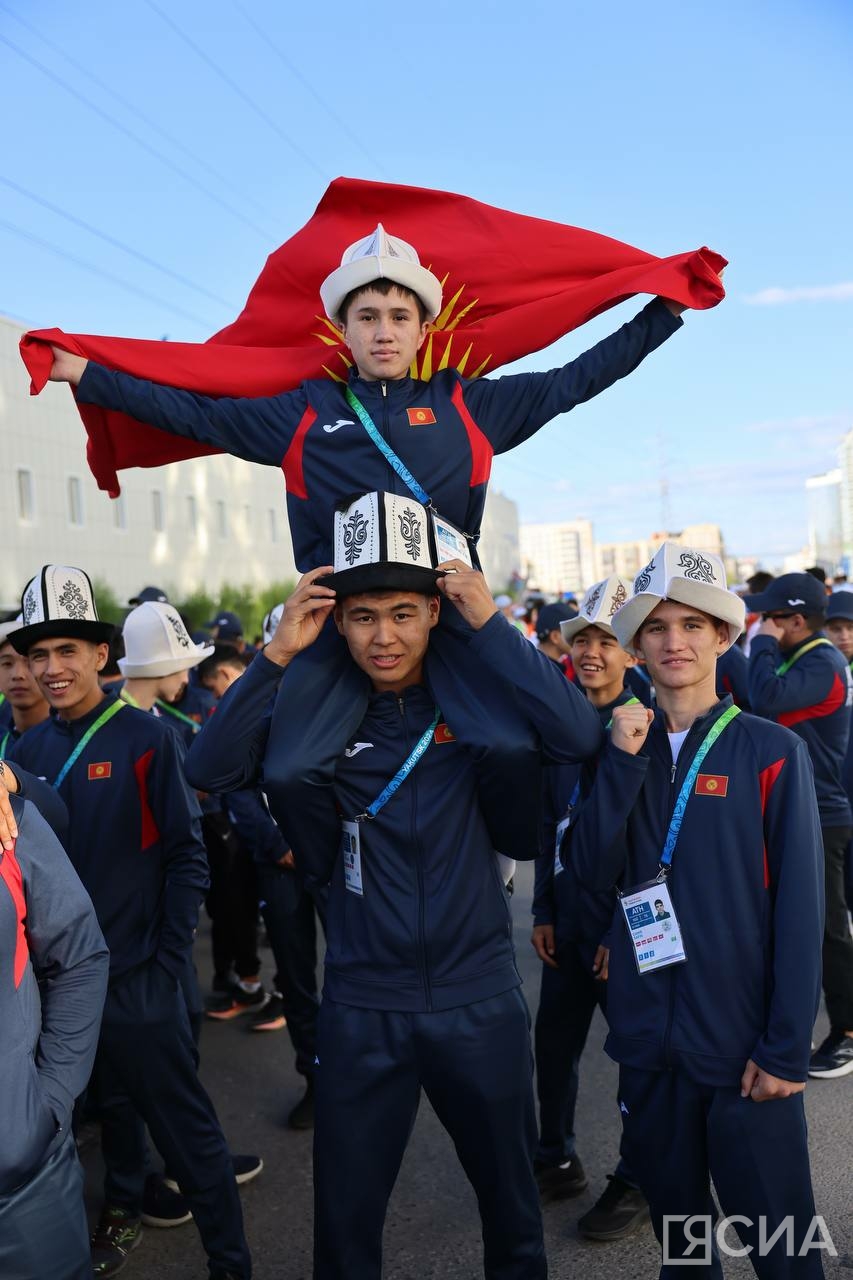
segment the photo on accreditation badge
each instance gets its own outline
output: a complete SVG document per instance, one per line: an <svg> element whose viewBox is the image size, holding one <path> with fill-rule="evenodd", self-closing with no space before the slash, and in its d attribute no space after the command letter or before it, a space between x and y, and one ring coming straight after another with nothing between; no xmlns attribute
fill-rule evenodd
<svg viewBox="0 0 853 1280"><path fill-rule="evenodd" d="M452 559L460 559L468 565L472 567L472 561L465 536L442 520L434 517L434 526L438 563Z"/></svg>

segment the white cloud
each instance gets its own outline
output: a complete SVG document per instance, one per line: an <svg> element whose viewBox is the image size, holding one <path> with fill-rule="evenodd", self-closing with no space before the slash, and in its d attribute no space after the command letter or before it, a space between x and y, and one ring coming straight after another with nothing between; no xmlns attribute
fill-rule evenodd
<svg viewBox="0 0 853 1280"><path fill-rule="evenodd" d="M853 282L844 282L833 285L797 287L790 288L772 287L761 290L753 294L745 295L743 300L749 305L774 306L803 301L840 301L853 300Z"/></svg>

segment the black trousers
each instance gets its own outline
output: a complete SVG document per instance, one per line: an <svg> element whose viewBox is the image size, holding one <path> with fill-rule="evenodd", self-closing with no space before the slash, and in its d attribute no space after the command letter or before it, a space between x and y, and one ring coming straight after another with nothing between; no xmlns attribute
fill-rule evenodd
<svg viewBox="0 0 853 1280"><path fill-rule="evenodd" d="M835 1032L853 1031L853 937L850 932L850 923L846 889L846 866L847 850L851 836L850 828L826 828L822 830L824 847L826 915L823 948L823 983L825 1000L831 1028Z"/></svg>
<svg viewBox="0 0 853 1280"><path fill-rule="evenodd" d="M752 1247L748 1258L760 1280L818 1280L824 1276L820 1250L810 1248L797 1257L807 1240L815 1211L811 1182L803 1095L761 1103L741 1098L739 1087L711 1087L697 1084L678 1071L650 1072L624 1066L620 1067L620 1106L623 1120L625 1153L649 1202L654 1231L671 1258L682 1256L693 1268L685 1273L685 1261L662 1265L659 1277L676 1280L688 1273L692 1277L722 1277L724 1273L710 1230L707 1235L712 1247L705 1265L696 1265L704 1250L697 1246L690 1251L690 1238L702 1235L702 1225L694 1223L685 1230L681 1221L666 1223L665 1218L707 1216L709 1222L715 1213L708 1179L712 1177L723 1215L743 1215L752 1225L737 1222L723 1234L728 1247ZM793 1256L788 1256L784 1234L769 1253L761 1253L761 1219L764 1223L763 1237L766 1242L789 1215L792 1219Z"/></svg>
<svg viewBox="0 0 853 1280"><path fill-rule="evenodd" d="M233 968L239 978L254 978L260 971L257 930L258 904L258 890L255 866L250 851L245 848L224 813L205 813L202 817L202 828L210 872L210 884L205 905L212 924L211 937L215 975L224 978Z"/></svg>
<svg viewBox="0 0 853 1280"><path fill-rule="evenodd" d="M528 1012L519 989L447 1012L414 1014L355 1008L324 1000L320 1011L316 1081L314 1164L315 1196L315 1280L380 1280L382 1233L387 1205L416 1116L422 1088L454 1142L459 1158L478 1197L484 1245L484 1273L488 1280L541 1280L547 1275L538 1192L531 1167L536 1134Z"/></svg>
<svg viewBox="0 0 853 1280"><path fill-rule="evenodd" d="M146 1124L153 1140L189 1203L212 1268L226 1269L245 1280L251 1275L251 1263L243 1229L242 1214L231 1158L212 1103L197 1076L196 1054L183 995L174 979L155 960L110 986L104 1012L97 1058L98 1096L102 1125L106 1202L140 1214L145 1172L144 1148L140 1159L137 1114Z"/></svg>
<svg viewBox="0 0 853 1280"><path fill-rule="evenodd" d="M596 981L592 973L588 955L574 943L568 942L555 955L559 967L555 970L543 964L539 1003L535 1024L535 1049L537 1092L539 1104L539 1140L536 1156L544 1165L558 1165L571 1159L576 1153L574 1122L579 1082L579 1066L594 1011L599 1007L606 1013L607 981ZM615 1173L625 1181L636 1186L637 1180L622 1155Z"/></svg>
<svg viewBox="0 0 853 1280"><path fill-rule="evenodd" d="M277 969L275 985L282 998L287 1027L296 1056L296 1070L305 1077L313 1076L319 1006L317 983L317 936L314 900L305 887L303 878L292 870L270 863L257 864L260 906Z"/></svg>

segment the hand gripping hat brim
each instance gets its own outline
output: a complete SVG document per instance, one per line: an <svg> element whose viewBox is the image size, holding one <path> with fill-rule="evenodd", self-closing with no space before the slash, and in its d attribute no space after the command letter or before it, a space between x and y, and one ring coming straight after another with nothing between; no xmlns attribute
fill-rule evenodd
<svg viewBox="0 0 853 1280"><path fill-rule="evenodd" d="M343 300L354 290L368 285L378 279L387 279L410 290L422 300L429 321L434 321L441 311L442 299L442 286L437 277L420 263L416 250L406 242L388 234L380 223L372 234L349 246L343 255L340 267L327 276L320 287L320 295L327 317L337 322Z"/></svg>
<svg viewBox="0 0 853 1280"><path fill-rule="evenodd" d="M341 596L384 590L402 590L437 595L437 583L442 574L437 571L438 553L431 512L413 498L376 491L341 500L335 512L334 547L334 572L317 580L320 585L330 587Z"/></svg>
<svg viewBox="0 0 853 1280"><path fill-rule="evenodd" d="M669 600L694 608L726 624L729 637L726 649L730 648L744 629L745 613L743 601L728 589L723 565L719 557L671 542L664 542L634 582L634 595L612 616L613 631L623 648L636 656L635 638L642 624L658 605Z"/></svg>
<svg viewBox="0 0 853 1280"><path fill-rule="evenodd" d="M37 641L50 638L64 638L81 639L93 643L110 643L115 633L115 626L98 619L91 581L86 573L79 568L62 565L47 565L27 584L22 597L22 616L25 624L10 634L9 639L18 653L26 654Z"/></svg>
<svg viewBox="0 0 853 1280"><path fill-rule="evenodd" d="M618 610L627 602L633 590L631 582L616 575L610 577L595 584L587 590L580 604L578 615L560 625L564 639L569 642L580 632L589 627L597 627L610 635L615 635L612 620Z"/></svg>

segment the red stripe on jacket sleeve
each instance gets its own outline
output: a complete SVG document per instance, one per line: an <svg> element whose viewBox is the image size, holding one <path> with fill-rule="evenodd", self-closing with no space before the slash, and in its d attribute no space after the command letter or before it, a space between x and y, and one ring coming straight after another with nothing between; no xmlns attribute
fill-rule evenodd
<svg viewBox="0 0 853 1280"><path fill-rule="evenodd" d="M468 436L472 457L470 487L487 483L490 477L493 449L487 438L475 422L465 404L461 384L457 381L451 395L452 401L463 422Z"/></svg>
<svg viewBox="0 0 853 1280"><path fill-rule="evenodd" d="M282 461L282 468L288 493L301 499L307 499L307 492L304 481L303 464L304 441L306 433L318 416L310 404L306 409Z"/></svg>
<svg viewBox="0 0 853 1280"><path fill-rule="evenodd" d="M759 781L762 817L763 821L766 817L767 806L774 786L785 764L785 758L783 757L759 772ZM765 843L764 852L764 888L770 888L770 872Z"/></svg>
<svg viewBox="0 0 853 1280"><path fill-rule="evenodd" d="M16 931L13 969L15 989L19 988L29 957L29 950L25 933L26 901L23 888L23 876L13 850L3 852L0 864L0 878L4 881L11 896L16 914Z"/></svg>
<svg viewBox="0 0 853 1280"><path fill-rule="evenodd" d="M134 770L136 778L140 802L141 832L141 850L143 851L159 841L160 835L150 804L148 793L147 776L154 754L153 748L134 762Z"/></svg>
<svg viewBox="0 0 853 1280"><path fill-rule="evenodd" d="M840 677L836 672L830 692L822 702L811 706L783 713L778 716L778 723L790 727L798 723L815 718L822 718L830 715L844 706L847 695L846 685L842 682Z"/></svg>

